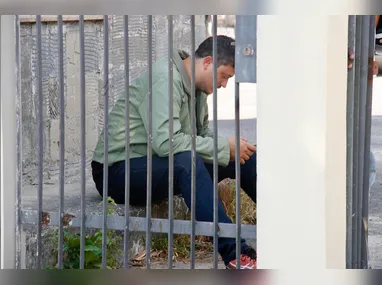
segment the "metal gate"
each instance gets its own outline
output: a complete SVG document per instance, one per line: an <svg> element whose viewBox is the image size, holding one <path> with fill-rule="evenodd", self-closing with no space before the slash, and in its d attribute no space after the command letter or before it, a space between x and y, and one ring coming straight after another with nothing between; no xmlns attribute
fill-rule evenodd
<svg viewBox="0 0 382 285"><path fill-rule="evenodd" d="M108 216L107 190L108 170L105 166L104 177L105 193L103 201L103 213L99 215L86 213L86 197L85 170L86 166L85 137L86 118L85 81L85 56L84 16L79 16L80 36L81 132L81 212L79 216L72 216L65 213L64 196L65 127L64 103L63 22L62 16L57 16L58 42L57 52L59 56L58 68L59 80L60 165L59 210L55 212L43 212L43 151L44 145L42 81L42 50L41 16L36 16L37 43L35 52L38 67L36 71L38 102L36 109L38 122L36 155L38 168L38 175L36 199L38 203L38 211L23 210L21 206L22 190L22 132L21 101L20 20L18 16L1 16L1 72L3 81L1 85L3 118L11 119L6 124L2 124L2 147L7 150L3 154L2 184L7 186L6 192L2 186L2 204L1 215L2 231L1 268L21 268L22 248L25 242L22 238L22 227L29 225L37 226L37 267L41 269L42 235L42 225L57 226L59 231L58 254L58 267L63 269L63 226L69 224L73 228L80 228L80 267L84 269L85 245L85 230L89 228L102 229L102 268L106 268L107 248L107 229L120 230L124 232L124 267L129 268L128 242L131 232L143 232L146 236L146 267L150 268L151 233L168 233L168 267L172 269L173 241L173 234L186 234L191 236L190 250L191 254L190 268L195 268L195 235L204 235L214 237L236 237L238 247L240 238L253 238L257 235L255 226L237 224L220 224L217 220L218 190L217 140L214 147L214 223L195 221L195 147L196 131L193 127L192 144L192 194L191 221L173 219L173 187L169 187L169 219L160 219L152 218L151 207L152 189L151 130L148 134L147 187L147 198L146 217L130 217L129 198L129 185L130 173L126 170L126 183L124 216ZM370 142L372 91L372 60L374 52L375 26L375 16L349 16L349 47L355 51L355 67L349 71L348 81L347 130L347 259L347 268L368 268L368 221ZM239 140L240 133L239 108L239 83L244 82L256 82L256 36L253 32L256 28L256 16L236 16L236 55L235 122L236 144ZM103 16L104 29L103 86L105 134L108 128L109 94L109 16ZM214 67L213 118L214 134L216 139L218 126L217 113L216 43L217 29L217 15L213 19ZM147 41L148 45L147 62L149 73L152 74L152 32L153 24L151 14L147 19ZM124 16L124 65L129 67L129 37L128 16ZM236 220L240 221L240 180L236 178ZM191 50L195 51L195 16L191 16ZM169 59L169 102L172 107L172 61ZM168 16L168 42L172 43L174 29L172 16ZM147 117L150 131L152 127L152 97L149 97ZM170 148L169 181L172 186L174 169L172 155ZM192 66L191 87L195 82L195 57L192 52ZM217 243L214 243L214 268L218 267ZM125 87L129 86L129 68L124 68ZM240 161L236 158L236 177L240 178ZM173 52L173 45L169 44L167 52L171 60ZM129 125L128 107L126 109L126 126ZM150 95L152 93L151 78L148 83ZM195 126L195 113L191 112L193 125ZM126 169L129 169L129 155L126 159ZM105 135L105 151L107 148L107 136ZM127 141L130 130L126 127ZM170 135L174 127L170 123ZM172 123L172 112L168 115ZM195 87L191 92L195 97ZM15 74L8 70L16 70ZM15 93L16 97L8 96ZM130 98L127 91L126 98ZM236 154L240 153L237 147ZM237 249L237 261L239 256Z"/></svg>
<svg viewBox="0 0 382 285"><path fill-rule="evenodd" d="M372 95L373 79L373 61L375 50L375 16L349 16L349 49L354 52L355 58L355 63L348 74L347 117L347 232L347 246L346 251L347 255L346 262L347 268L358 268L367 269L369 266L368 243L369 183L370 170L371 118Z"/></svg>
<svg viewBox="0 0 382 285"><path fill-rule="evenodd" d="M103 211L100 215L87 213L86 204L86 125L86 90L85 65L86 51L85 47L84 16L79 16L80 68L80 128L81 186L80 197L81 213L77 216L66 213L64 204L65 190L65 90L64 42L63 37L63 16L57 16L58 42L57 50L58 56L59 132L59 209L55 212L45 211L43 207L44 179L44 120L42 33L42 17L38 14L35 18L36 28L36 47L34 51L37 63L37 68L35 76L38 99L36 108L37 126L36 134L37 190L35 197L38 205L37 211L22 209L22 171L23 167L22 146L22 108L21 80L29 80L22 77L20 49L20 16L2 16L2 38L13 39L15 35L16 48L12 50L10 42L2 45L2 61L6 52L9 59L6 63L9 70L16 70L15 80L10 79L9 84L1 84L11 89L16 86L16 100L8 96L2 96L3 103L10 107L8 118L15 118L15 125L11 124L3 130L4 146L16 147L15 156L11 150L3 160L10 163L2 166L9 169L9 175L17 178L16 183L11 179L2 183L7 183L9 192L3 194L2 199L9 201L9 207L2 209L2 223L6 220L8 230L2 232L3 250L1 263L3 268L21 268L25 244L23 236L23 226L37 226L37 249L35 257L37 261L37 268L42 268L42 249L47 245L42 244L43 226L58 226L58 268L63 269L64 225L80 229L80 268L84 269L85 255L85 231L90 228L102 230L102 268L107 268L107 229L123 231L123 267L129 268L128 242L130 234L134 232L145 232L146 244L146 267L150 269L150 258L152 233L168 233L168 268L173 268L173 234L190 234L190 269L195 268L195 235L211 236L215 241L219 237L227 237L236 238L237 244L236 259L239 267L240 242L241 238L256 238L256 226L240 224L240 160L236 158L236 220L237 224L228 224L218 223L218 189L217 138L218 131L217 110L217 16L213 16L213 64L214 68L213 79L213 102L214 106L213 119L214 141L214 223L196 221L195 212L196 182L195 178L196 136L195 97L195 16L190 16L192 73L191 80L193 99L191 103L192 140L192 197L191 220L175 220L173 212L174 173L173 147L170 143L169 168L169 188L168 219L152 218L152 120L153 16L147 16L147 50L146 57L149 75L149 95L147 119L148 123L147 196L146 217L130 217L130 183L129 152L126 150L125 205L123 216L108 216L108 170L107 166L108 156L108 121L110 82L109 69L110 65L109 54L109 15L103 16L103 101L105 153ZM256 36L256 16L237 17L236 40L236 64L235 127L237 146L240 140L239 103L239 82L255 82ZM129 64L132 59L129 56L129 35L128 16L124 16L123 41L124 51L124 86L126 99L125 112L126 149L129 149ZM170 127L169 132L171 141L173 137L173 116L172 112L173 100L173 33L174 29L173 16L168 16L167 21L168 60L170 114L169 112ZM218 269L218 255L217 242L213 242L213 267ZM241 151L237 147L236 156Z"/></svg>

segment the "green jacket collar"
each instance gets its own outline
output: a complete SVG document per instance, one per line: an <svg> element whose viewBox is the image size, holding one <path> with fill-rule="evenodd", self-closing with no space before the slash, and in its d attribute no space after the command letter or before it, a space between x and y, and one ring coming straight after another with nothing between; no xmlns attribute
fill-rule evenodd
<svg viewBox="0 0 382 285"><path fill-rule="evenodd" d="M189 54L186 52L182 50L178 50L178 52L175 52L174 55L174 62L176 67L180 73L181 75L184 87L185 90L188 95L191 96L191 82L184 64L183 59L189 57Z"/></svg>

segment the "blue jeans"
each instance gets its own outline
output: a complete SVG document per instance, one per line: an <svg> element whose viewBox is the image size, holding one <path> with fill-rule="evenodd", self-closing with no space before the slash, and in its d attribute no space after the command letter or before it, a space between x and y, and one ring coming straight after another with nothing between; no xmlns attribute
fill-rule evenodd
<svg viewBox="0 0 382 285"><path fill-rule="evenodd" d="M213 165L205 163L201 157L197 154L196 159L196 209L195 213L197 221L209 222L213 222ZM182 196L187 206L191 209L191 152L185 152L174 155L174 194ZM146 202L147 164L147 157L131 159L130 205L144 206ZM153 165L152 170L152 203L162 201L168 198L168 157L161 158L157 156L153 156L152 161ZM121 161L109 167L109 186L108 193L118 204L124 204L125 170L125 162ZM256 167L256 152L245 164L241 166L241 187L254 202L256 202L256 180L257 176ZM235 254L236 238L218 238L218 250L223 260L226 264L235 258ZM102 197L103 180L102 165L92 161L93 177L97 189ZM231 162L227 167L219 167L218 174L219 181L228 178L235 179L235 163ZM220 201L218 207L218 219L219 223L232 223L231 219L226 214ZM241 247L242 252L248 247L243 239Z"/></svg>

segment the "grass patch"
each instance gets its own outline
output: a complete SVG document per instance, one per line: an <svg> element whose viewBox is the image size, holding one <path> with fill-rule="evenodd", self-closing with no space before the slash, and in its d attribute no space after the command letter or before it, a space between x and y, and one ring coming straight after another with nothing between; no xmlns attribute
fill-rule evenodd
<svg viewBox="0 0 382 285"><path fill-rule="evenodd" d="M235 180L227 179L222 181L219 185L219 197L227 214L235 224L236 222L236 199ZM246 193L241 189L240 193L241 199L241 223L244 224L255 225L257 221L256 220L256 205Z"/></svg>
<svg viewBox="0 0 382 285"><path fill-rule="evenodd" d="M236 223L236 201L235 180L225 179L219 183L219 197L222 203L224 209L233 222ZM256 205L242 189L240 194L241 198L241 223L245 224L256 225ZM174 259L180 258L181 259L186 259L190 258L190 235L184 235L174 234ZM168 255L168 234L153 234L152 239L152 247L154 254L152 254L152 258L167 259ZM195 242L196 258L202 258L204 257L213 251L212 244L209 237L201 236L195 236ZM187 218L190 219L190 212Z"/></svg>

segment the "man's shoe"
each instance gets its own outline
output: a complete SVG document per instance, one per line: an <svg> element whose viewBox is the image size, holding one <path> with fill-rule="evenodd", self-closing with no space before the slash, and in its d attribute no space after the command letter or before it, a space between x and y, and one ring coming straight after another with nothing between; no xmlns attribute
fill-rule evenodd
<svg viewBox="0 0 382 285"><path fill-rule="evenodd" d="M257 269L257 264L255 260L251 258L248 255L242 254L240 256L240 269L249 270L253 269ZM235 259L228 263L226 266L227 269L237 269L236 266L236 257Z"/></svg>

